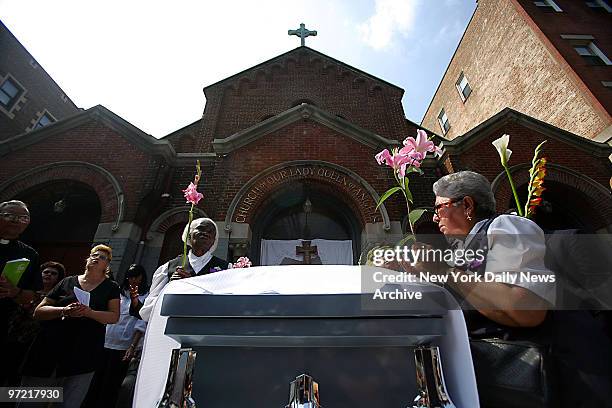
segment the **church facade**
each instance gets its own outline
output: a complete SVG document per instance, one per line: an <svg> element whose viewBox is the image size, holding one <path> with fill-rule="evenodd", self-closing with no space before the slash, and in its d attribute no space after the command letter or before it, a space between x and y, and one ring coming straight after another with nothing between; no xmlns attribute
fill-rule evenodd
<svg viewBox="0 0 612 408"><path fill-rule="evenodd" d="M204 88L206 103L202 118L162 138L154 138L100 105L0 142L0 200L21 199L31 207L32 222L23 239L39 250L42 259L64 262L70 273L78 273L92 243L106 243L114 247L113 270L120 276L130 263L142 263L149 273L182 250L180 236L188 217L182 191L194 177L196 160L201 162L202 174L199 190L205 195L195 211L216 221L221 235L216 255L231 260L246 255L257 265L287 263L297 256L296 240L304 239L319 247L319 261L326 263L358 263L360 254L375 244L396 242L405 231L406 209L399 195L377 208L378 198L395 183L390 168L379 166L373 156L383 149L396 146L422 128L405 118L401 102L403 89L310 48L302 46ZM481 172L492 181L501 213L511 207L510 192L491 141L506 133L511 134L513 171L521 189L525 187L528 166L534 147L544 139L550 164L547 180L550 208L542 213L542 222L551 228L578 227L601 232L612 232L612 208L609 183L611 146L588 140L515 111L506 108L468 132L450 141L426 129L436 143L444 142L444 155L423 162L424 174L411 180L416 207L433 207L432 183L439 177L450 172L467 169ZM429 212L417 224L417 231L436 231Z"/></svg>

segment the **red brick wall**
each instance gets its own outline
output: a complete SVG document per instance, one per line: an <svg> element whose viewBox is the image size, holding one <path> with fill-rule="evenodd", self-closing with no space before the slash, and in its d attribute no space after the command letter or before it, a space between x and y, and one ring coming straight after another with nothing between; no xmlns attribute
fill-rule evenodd
<svg viewBox="0 0 612 408"><path fill-rule="evenodd" d="M137 209L143 198L153 187L157 181L158 169L161 162L132 144L114 131L99 123L92 121L58 135L51 136L23 149L18 150L3 157L0 163L1 181L5 181L24 172L39 166L60 161L81 161L97 165L109 171L117 180L123 189L126 212L124 220L129 221L134 219ZM103 208L117 200L112 189L106 188L105 193L99 198ZM116 221L116 212L108 211L100 222L111 222ZM76 174L72 170L65 175L66 179L74 178ZM91 180L93 185L96 180Z"/></svg>
<svg viewBox="0 0 612 408"><path fill-rule="evenodd" d="M601 81L610 81L612 77L612 66L597 66L589 65L586 60L577 53L569 40L560 38L562 34L585 35L592 35L596 45L608 58L612 59L612 16L603 9L595 9L587 6L585 1L565 0L554 0L563 12L548 12L536 6L533 1L525 0L517 0L530 17L594 95L608 112L612 111L612 91L608 88L604 87Z"/></svg>
<svg viewBox="0 0 612 408"><path fill-rule="evenodd" d="M30 63L33 58L8 30L0 21L0 80L9 72L20 84L26 88L25 102L18 103L19 110L13 110L15 117L11 119L0 109L0 140L23 133L32 126L32 120L37 119L44 109L47 109L56 120L60 120L78 113L79 110L70 99L62 100L63 91L44 70L43 68L37 65L33 67Z"/></svg>
<svg viewBox="0 0 612 408"><path fill-rule="evenodd" d="M362 177L381 195L395 183L390 168L377 165L374 156L377 151L317 123L310 121L300 121L291 124L284 128L273 132L219 159L214 163L203 163L201 189L205 197L199 207L215 219L224 219L228 208L238 191L255 175L275 165L296 160L317 160L333 163L353 171ZM433 198L430 185L437 178L433 170L429 170L426 176L413 176L412 190L419 205L431 205ZM185 188L193 177L194 167L188 166L176 170L172 192L173 199L169 207L184 205L180 190ZM386 206L391 220L400 220L406 213L403 198L398 194L395 198L388 201Z"/></svg>
<svg viewBox="0 0 612 408"><path fill-rule="evenodd" d="M201 133L202 141L202 151L210 151L210 141L214 138L223 138L254 125L266 118L288 110L296 103L302 101L309 102L333 114L339 115L357 125L387 138L396 139L405 138L411 130L405 118L401 102L403 90L359 74L303 48L299 48L288 55L274 60L260 68L248 71L243 75L205 89L206 95L206 102Z"/></svg>
<svg viewBox="0 0 612 408"><path fill-rule="evenodd" d="M597 158L584 151L564 142L545 136L520 124L512 122L506 122L495 129L459 157L450 157L454 171L471 170L484 174L491 182L503 171L498 154L491 142L504 134L510 134L510 141L509 148L513 152L509 161L510 166L526 163L530 165L535 147L544 140L549 140L544 146L542 156L547 157L549 163L561 165L587 177L598 183L605 189L609 191L609 183L612 166L609 160L605 157ZM603 219L612 220L612 203L608 194L607 199L597 199L600 195L589 186L581 186L579 180L571 177L555 176L561 183L578 190L588 190L584 193L593 199L585 207L587 211L596 211ZM504 175L499 190L496 194L498 202L498 211L504 211L508 209L508 204L512 198L511 191ZM527 181L525 171L521 171L513 176L518 187Z"/></svg>
<svg viewBox="0 0 612 408"><path fill-rule="evenodd" d="M559 61L534 31L520 11L520 6L512 0L479 0L477 9L424 117L422 125L437 132L442 132L436 118L444 106L451 125L446 137L454 138L465 133L507 107L511 108L584 137L593 138L611 124L610 116L593 107L592 100L585 93L577 76L568 75L563 61ZM463 70L473 91L465 103L461 99L455 84ZM546 18L557 18L548 14ZM584 2L576 2L584 6Z"/></svg>

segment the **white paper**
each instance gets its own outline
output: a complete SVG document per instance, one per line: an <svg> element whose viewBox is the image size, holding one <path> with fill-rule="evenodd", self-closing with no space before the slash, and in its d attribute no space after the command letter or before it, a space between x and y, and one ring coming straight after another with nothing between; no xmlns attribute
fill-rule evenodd
<svg viewBox="0 0 612 408"><path fill-rule="evenodd" d="M81 289L77 287L74 287L74 293L76 297L79 302L80 303L86 306L89 306L90 298L90 293Z"/></svg>

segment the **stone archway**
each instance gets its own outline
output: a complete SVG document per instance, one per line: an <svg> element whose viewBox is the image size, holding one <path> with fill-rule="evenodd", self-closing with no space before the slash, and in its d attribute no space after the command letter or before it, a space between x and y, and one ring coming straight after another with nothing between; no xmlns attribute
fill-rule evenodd
<svg viewBox="0 0 612 408"><path fill-rule="evenodd" d="M352 262L357 263L361 247L361 236L366 224L359 217L358 208L344 195L334 190L332 186L317 180L306 179L295 182L283 184L269 194L261 204L252 218L252 233L249 258L257 265L262 264L260 259L262 240L272 240L321 239L333 241L352 241ZM309 206L308 212L304 206Z"/></svg>
<svg viewBox="0 0 612 408"><path fill-rule="evenodd" d="M543 198L550 208L542 207L540 217L535 219L543 223L542 227L552 229L579 228L594 231L607 231L612 232L612 193L603 186L587 176L561 165L552 163L547 165L547 173L544 186L550 190L544 192ZM514 202L510 187L504 171L493 180L492 187L497 203L498 212L506 212ZM520 164L509 168L520 196L524 203L526 192L526 186L529 180L529 164ZM557 210L557 214L543 214L547 211L553 212Z"/></svg>
<svg viewBox="0 0 612 408"><path fill-rule="evenodd" d="M67 274L79 274L83 269L85 259L88 255L101 218L101 202L95 191L88 185L78 181L70 180L58 180L36 185L18 194L15 198L27 203L31 216L31 223L20 238L33 247L39 252L41 263L50 260L61 262L66 268Z"/></svg>
<svg viewBox="0 0 612 408"><path fill-rule="evenodd" d="M62 161L39 166L12 178L0 184L0 201L12 199L21 193L48 182L67 180L83 183L91 187L96 194L101 200L101 208L100 223L113 223L112 230L117 231L125 213L124 193L118 181L112 174L102 167L87 162L71 161Z"/></svg>
<svg viewBox="0 0 612 408"><path fill-rule="evenodd" d="M189 206L183 206L168 210L159 215L152 223L146 236L147 240L143 264L147 270L153 269L160 265L177 256L183 250L181 236L184 228L188 221L188 216ZM206 213L202 210L196 207L194 209L194 218L207 217Z"/></svg>
<svg viewBox="0 0 612 408"><path fill-rule="evenodd" d="M230 205L226 215L225 230L229 232L232 228L232 224L251 224L253 215L268 195L286 183L293 183L305 180L311 180L332 186L334 190L344 195L347 203L354 206L363 224L370 223L382 222L385 230L390 230L390 223L388 213L383 203L376 211L376 205L380 197L372 187L361 177L352 171L335 164L322 161L303 160L279 164L268 169L255 176L244 185L236 195Z"/></svg>

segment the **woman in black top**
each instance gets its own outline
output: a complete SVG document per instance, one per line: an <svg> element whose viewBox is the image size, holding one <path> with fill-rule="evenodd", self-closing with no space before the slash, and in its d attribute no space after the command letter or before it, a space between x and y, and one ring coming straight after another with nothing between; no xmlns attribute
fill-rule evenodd
<svg viewBox="0 0 612 408"><path fill-rule="evenodd" d="M117 284L108 277L109 265L112 258L112 249L104 245L98 245L91 250L90 255L87 259L84 274L66 277L50 291L34 312L34 318L44 321L43 329L34 342L24 365L22 386L62 386L64 390L64 407L79 407L87 392L97 364L96 358L102 354L105 336L105 325L117 323L119 316L119 300L120 290ZM88 306L78 302L75 293L75 288L89 292L90 297Z"/></svg>

